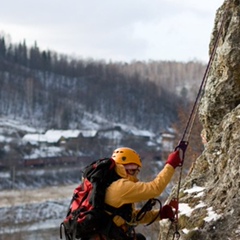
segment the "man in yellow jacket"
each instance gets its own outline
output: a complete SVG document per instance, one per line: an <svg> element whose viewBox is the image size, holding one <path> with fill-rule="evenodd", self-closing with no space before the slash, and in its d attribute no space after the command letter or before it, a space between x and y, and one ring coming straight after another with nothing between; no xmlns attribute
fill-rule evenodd
<svg viewBox="0 0 240 240"><path fill-rule="evenodd" d="M142 240L147 239L141 234L136 234L133 236L124 238L118 237L119 233L124 232L126 233L131 227L139 224L148 223L155 219L156 220L160 220L164 218L169 218L173 217L173 212L168 208L163 208L159 217L159 211L153 210L149 211L139 220L136 219L137 213L140 211L134 208L134 204L139 202L148 200L159 196L169 183L174 173L176 167L181 165L182 162L179 156L179 151L176 151L170 154L162 171L157 175L155 179L149 182L142 182L138 180L137 176L141 169L142 165L141 159L137 152L130 148L123 147L115 150L112 155L112 159L116 161L115 171L121 178L115 181L107 188L105 198L105 203L113 208L118 209L127 205L131 205L131 216L127 220L121 216L115 215L113 219L115 229L111 231L108 239L131 239ZM116 233L116 229L120 230Z"/></svg>

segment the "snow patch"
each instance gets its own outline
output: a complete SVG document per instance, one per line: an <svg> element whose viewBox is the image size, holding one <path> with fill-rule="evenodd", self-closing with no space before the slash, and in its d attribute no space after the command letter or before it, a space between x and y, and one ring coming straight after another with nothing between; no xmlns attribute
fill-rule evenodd
<svg viewBox="0 0 240 240"><path fill-rule="evenodd" d="M188 194L199 192L203 192L205 188L197 186L198 185L194 185L193 188L185 190L184 189L184 193L190 193Z"/></svg>
<svg viewBox="0 0 240 240"><path fill-rule="evenodd" d="M203 196L204 194L204 192L200 192L194 196L197 198L199 198Z"/></svg>
<svg viewBox="0 0 240 240"><path fill-rule="evenodd" d="M0 172L0 178L10 178L11 177L10 172Z"/></svg>
<svg viewBox="0 0 240 240"><path fill-rule="evenodd" d="M179 209L180 215L186 215L184 216L190 217L193 211L198 208L202 208L206 206L206 204L202 202L201 202L193 208L191 208L188 204L184 203L180 203L179 205ZM214 212L212 207L208 207L210 208L207 208L207 216L204 218L205 222L215 221L219 219L222 216Z"/></svg>
<svg viewBox="0 0 240 240"><path fill-rule="evenodd" d="M187 215L185 216L190 217L192 212L194 209L189 206L188 204L184 203L179 203L179 209L180 215Z"/></svg>
<svg viewBox="0 0 240 240"><path fill-rule="evenodd" d="M191 231L199 230L197 229L199 228L189 229L184 228L183 230L182 228L182 232L185 234L187 234Z"/></svg>
<svg viewBox="0 0 240 240"><path fill-rule="evenodd" d="M199 204L195 206L195 209L200 208L202 208L206 206L206 204L202 202L199 203Z"/></svg>
<svg viewBox="0 0 240 240"><path fill-rule="evenodd" d="M218 219L222 216L214 212L212 207L208 207L210 208L207 208L208 214L208 216L203 219L207 222L219 220Z"/></svg>
<svg viewBox="0 0 240 240"><path fill-rule="evenodd" d="M12 120L8 118L1 117L0 120L0 127L4 127L5 128L7 127L12 129L16 129L29 132L36 132L36 129L32 127L30 127L21 123L19 122L21 121Z"/></svg>

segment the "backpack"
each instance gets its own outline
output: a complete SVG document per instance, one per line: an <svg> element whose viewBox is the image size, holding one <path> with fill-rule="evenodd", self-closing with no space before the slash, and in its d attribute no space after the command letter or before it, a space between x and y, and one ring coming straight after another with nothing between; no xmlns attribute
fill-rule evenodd
<svg viewBox="0 0 240 240"><path fill-rule="evenodd" d="M117 174L114 169L115 165L115 161L110 158L105 158L96 161L92 163L85 168L83 172L83 181L74 191L72 199L69 206L67 214L64 220L60 226L60 237L62 240L62 229L64 229L65 237L68 240L72 240L76 239L85 238L96 233L98 234L101 233L106 235L110 228L112 221L112 217L104 211L105 207L105 192L107 187L114 181L120 178Z"/></svg>

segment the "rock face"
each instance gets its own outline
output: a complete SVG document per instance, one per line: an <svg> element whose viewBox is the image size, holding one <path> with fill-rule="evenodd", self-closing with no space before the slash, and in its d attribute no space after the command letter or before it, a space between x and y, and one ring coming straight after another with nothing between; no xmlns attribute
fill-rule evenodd
<svg viewBox="0 0 240 240"><path fill-rule="evenodd" d="M184 180L181 186L179 197L180 207L179 218L180 240L208 240L212 239L225 240L235 240L240 239L240 0L226 0L216 13L215 24L210 45L210 54L213 49L221 23L223 22L223 27L222 31L208 76L204 94L201 100L199 111L199 117L203 126L207 141L205 148L202 154L197 160L194 168L190 175ZM170 227L165 222L161 221L160 225L161 229L160 240L171 239L173 236L171 230L168 237L164 231Z"/></svg>

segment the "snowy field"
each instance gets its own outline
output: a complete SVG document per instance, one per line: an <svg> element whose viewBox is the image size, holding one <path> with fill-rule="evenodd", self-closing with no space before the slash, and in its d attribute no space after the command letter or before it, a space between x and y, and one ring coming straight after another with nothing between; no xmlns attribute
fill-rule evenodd
<svg viewBox="0 0 240 240"><path fill-rule="evenodd" d="M21 239L28 240L59 239L59 226L66 214L69 203L74 189L78 185L67 185L69 186L53 187L49 187L32 190L9 190L0 192L0 239L12 239L10 240Z"/></svg>
<svg viewBox="0 0 240 240"><path fill-rule="evenodd" d="M26 204L32 204L44 202L49 201L57 201L65 199L67 197L71 197L74 189L77 185L75 183L74 185L62 186L48 187L39 189L27 190L24 189L20 190L5 190L0 192L0 208L18 206Z"/></svg>

